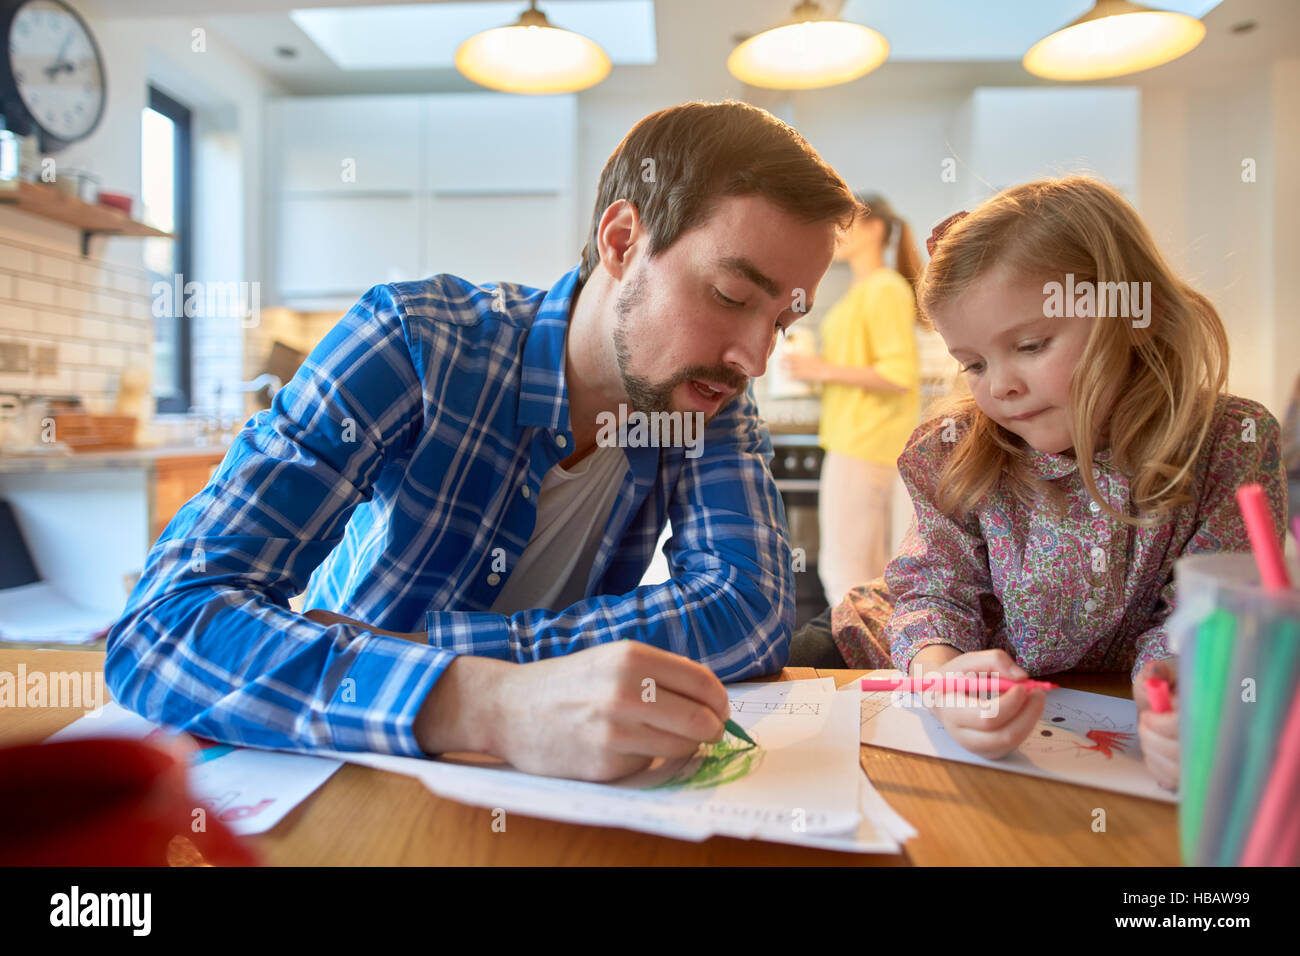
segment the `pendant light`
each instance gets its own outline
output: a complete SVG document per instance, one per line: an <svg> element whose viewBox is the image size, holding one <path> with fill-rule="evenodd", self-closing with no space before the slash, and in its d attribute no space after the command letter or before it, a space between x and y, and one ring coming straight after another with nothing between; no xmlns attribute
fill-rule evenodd
<svg viewBox="0 0 1300 956"><path fill-rule="evenodd" d="M890 49L888 41L876 31L865 26L825 15L817 2L800 0L786 24L757 34L738 45L728 58L727 67L733 76L750 86L786 90L814 89L846 83L869 73L886 60Z"/></svg>
<svg viewBox="0 0 1300 956"><path fill-rule="evenodd" d="M1174 60L1195 48L1205 36L1206 28L1200 20L1185 14L1154 9L1126 0L1096 0L1093 9L1066 27L1040 40L1024 56L1023 65L1030 73L1052 80L1093 80L1119 76L1146 70Z"/></svg>
<svg viewBox="0 0 1300 956"><path fill-rule="evenodd" d="M478 33L464 41L455 52L455 64L460 73L480 85L504 92L531 94L550 94L574 92L596 85L607 77L611 69L611 61L603 49L592 40L580 34L552 26L544 13L537 9L535 0L531 0L529 9L524 11L515 24Z"/></svg>

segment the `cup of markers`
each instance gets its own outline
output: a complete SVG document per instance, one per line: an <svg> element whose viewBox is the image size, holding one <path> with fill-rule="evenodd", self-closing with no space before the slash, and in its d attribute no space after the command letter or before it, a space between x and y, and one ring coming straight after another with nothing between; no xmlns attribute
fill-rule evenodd
<svg viewBox="0 0 1300 956"><path fill-rule="evenodd" d="M1278 548L1275 565L1265 574L1252 554L1209 554L1184 557L1175 565L1178 605L1168 622L1169 641L1178 658L1177 696L1179 712L1180 774L1179 836L1184 865L1300 866L1300 590L1278 586L1277 572L1287 572ZM1291 570L1291 579L1300 580L1300 571Z"/></svg>

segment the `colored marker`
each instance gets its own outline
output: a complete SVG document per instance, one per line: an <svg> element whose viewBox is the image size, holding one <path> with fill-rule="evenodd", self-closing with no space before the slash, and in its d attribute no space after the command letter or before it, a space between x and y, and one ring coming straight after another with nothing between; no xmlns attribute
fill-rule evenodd
<svg viewBox="0 0 1300 956"><path fill-rule="evenodd" d="M1146 679L1145 686L1152 710L1157 713L1167 713L1172 709L1171 705L1169 684L1164 678L1151 677Z"/></svg>
<svg viewBox="0 0 1300 956"><path fill-rule="evenodd" d="M1030 680L1017 681L996 676L980 678L961 675L944 677L942 689L946 692L982 691L987 690L1003 693L1019 685L1030 691L1037 690L1047 691L1059 688L1058 684L1044 681ZM900 690L914 693L933 688L938 678L932 676L919 678L861 679L860 686L863 691L889 691Z"/></svg>
<svg viewBox="0 0 1300 956"><path fill-rule="evenodd" d="M734 736L746 742L755 747L759 745L751 738L739 724L732 719L728 719L724 725L725 730Z"/></svg>
<svg viewBox="0 0 1300 956"><path fill-rule="evenodd" d="M1237 499L1260 574L1261 580L1265 587L1271 590L1283 590L1289 588L1290 584L1281 549L1274 530L1273 522L1263 488L1257 482L1240 486L1237 491Z"/></svg>

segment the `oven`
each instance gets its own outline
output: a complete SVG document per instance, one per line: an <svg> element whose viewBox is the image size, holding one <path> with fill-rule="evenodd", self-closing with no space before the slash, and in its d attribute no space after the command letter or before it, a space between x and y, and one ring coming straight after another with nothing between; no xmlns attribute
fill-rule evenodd
<svg viewBox="0 0 1300 956"><path fill-rule="evenodd" d="M771 470L785 509L792 549L795 557L796 613L796 630L825 609L827 604L817 570L819 547L818 509L820 472L823 454L815 431L791 431L789 426L775 426L770 436L774 451Z"/></svg>

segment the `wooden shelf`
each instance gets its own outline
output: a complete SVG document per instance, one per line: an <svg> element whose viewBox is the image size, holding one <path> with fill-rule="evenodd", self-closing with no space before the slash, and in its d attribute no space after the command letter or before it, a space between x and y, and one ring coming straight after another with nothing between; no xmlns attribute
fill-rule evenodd
<svg viewBox="0 0 1300 956"><path fill-rule="evenodd" d="M87 256L89 237L98 234L131 237L149 237L174 238L174 234L165 232L133 219L120 210L95 203L90 203L65 193L50 185L20 181L18 192L0 192L0 204L78 228L81 233L81 254Z"/></svg>

